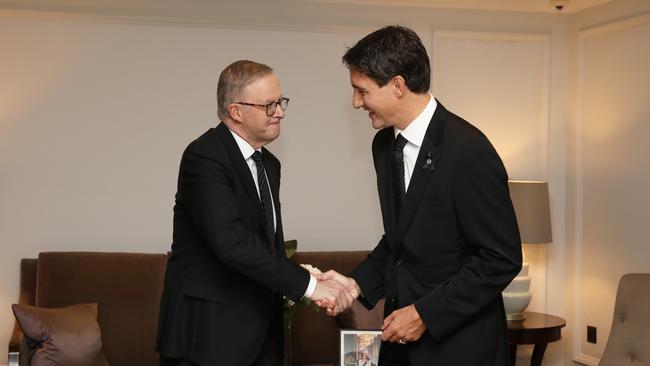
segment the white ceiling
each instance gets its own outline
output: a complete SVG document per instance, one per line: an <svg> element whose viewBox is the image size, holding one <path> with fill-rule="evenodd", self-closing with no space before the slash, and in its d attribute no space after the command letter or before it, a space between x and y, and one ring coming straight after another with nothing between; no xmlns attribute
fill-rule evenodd
<svg viewBox="0 0 650 366"><path fill-rule="evenodd" d="M0 0L0 9L48 11L101 14L113 14L151 17L160 16L172 17L178 13L185 17L204 17L208 14L231 12L237 13L248 12L263 12L265 7L287 7L303 5L320 5L337 4L360 5L391 7L412 7L458 9L471 9L486 10L553 13L558 11L550 4L550 0L234 0L80 0ZM571 0L562 12L571 13L608 2L613 0Z"/></svg>

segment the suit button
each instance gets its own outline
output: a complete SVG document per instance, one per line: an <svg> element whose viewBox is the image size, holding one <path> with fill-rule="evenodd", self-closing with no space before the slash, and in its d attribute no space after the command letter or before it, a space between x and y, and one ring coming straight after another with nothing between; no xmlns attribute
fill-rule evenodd
<svg viewBox="0 0 650 366"><path fill-rule="evenodd" d="M397 265L395 266L400 266L402 263L402 259L397 259L395 263Z"/></svg>

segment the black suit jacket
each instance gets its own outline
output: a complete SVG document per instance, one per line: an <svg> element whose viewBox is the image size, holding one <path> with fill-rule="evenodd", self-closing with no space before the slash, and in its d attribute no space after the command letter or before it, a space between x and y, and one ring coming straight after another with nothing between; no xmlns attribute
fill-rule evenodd
<svg viewBox="0 0 650 366"><path fill-rule="evenodd" d="M395 214L391 174L391 153L394 136L393 128L386 128L376 134L372 147L385 234L369 256L352 274L362 289L364 306L372 307L382 297L386 296L385 316L398 308L414 304L427 328L420 340L406 345L412 365L504 366L509 364L505 317L501 292L520 270L522 261L520 238L507 184L507 173L498 155L486 137L477 129L438 103L422 144L399 218Z"/></svg>
<svg viewBox="0 0 650 366"><path fill-rule="evenodd" d="M227 365L240 366L250 364L258 354L266 336L270 321L281 321L282 313L279 305L282 294L298 302L310 282L308 273L285 257L279 196L280 162L264 148L262 154L276 211L276 234L274 243L269 243L264 228L264 219L259 198L252 175L235 140L225 124L221 124L211 129L187 146L181 161L174 213L174 225L172 253L167 265L158 332L158 351L166 357L181 358L203 365ZM281 347L281 326L277 336Z"/></svg>

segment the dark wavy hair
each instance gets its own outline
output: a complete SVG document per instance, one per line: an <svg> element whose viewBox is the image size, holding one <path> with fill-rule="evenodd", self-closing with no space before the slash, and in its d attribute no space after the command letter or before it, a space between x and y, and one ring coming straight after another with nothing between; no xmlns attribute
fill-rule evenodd
<svg viewBox="0 0 650 366"><path fill-rule="evenodd" d="M405 80L407 87L414 93L424 93L428 91L430 86L430 67L429 58L420 38L413 30L398 25L381 28L369 34L359 41L352 47L347 50L342 58L343 63L351 70L359 71L375 81L379 86L383 86L395 76L402 76Z"/></svg>

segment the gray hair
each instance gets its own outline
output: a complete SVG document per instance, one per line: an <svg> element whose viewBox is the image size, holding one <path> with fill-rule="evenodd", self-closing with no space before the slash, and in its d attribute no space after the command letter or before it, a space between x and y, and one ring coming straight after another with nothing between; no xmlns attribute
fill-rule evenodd
<svg viewBox="0 0 650 366"><path fill-rule="evenodd" d="M218 115L222 121L229 116L228 106L234 102L244 88L251 83L263 77L273 73L273 69L267 65L247 60L239 60L226 67L221 73L218 80L217 91Z"/></svg>

